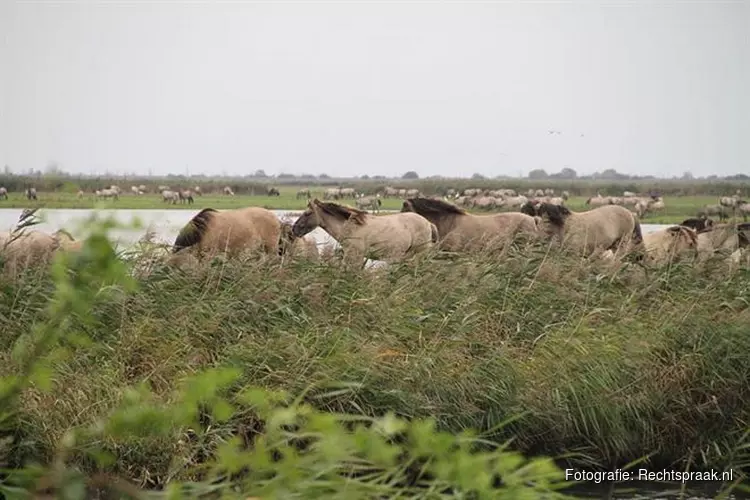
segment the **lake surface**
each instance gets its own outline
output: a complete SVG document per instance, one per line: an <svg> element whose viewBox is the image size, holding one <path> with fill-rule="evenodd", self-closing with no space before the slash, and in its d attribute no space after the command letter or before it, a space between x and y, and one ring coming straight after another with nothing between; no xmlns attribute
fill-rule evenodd
<svg viewBox="0 0 750 500"><path fill-rule="evenodd" d="M149 231L153 233L155 241L172 244L179 231L200 210L119 209L94 211L90 209L41 209L36 213L44 221L35 228L51 233L59 229L64 229L69 232L77 239L85 238L88 232L83 224L96 212L99 218L113 217L118 223L130 227L110 230L110 237L120 245L126 247L134 244ZM0 231L12 230L16 224L21 213L22 209L0 209ZM337 246L336 242L322 229L318 228L309 234L317 241L319 247L330 245ZM279 218L293 222L300 215L302 211L273 210ZM662 224L641 224L644 234L670 226ZM141 228L131 228L138 220Z"/></svg>

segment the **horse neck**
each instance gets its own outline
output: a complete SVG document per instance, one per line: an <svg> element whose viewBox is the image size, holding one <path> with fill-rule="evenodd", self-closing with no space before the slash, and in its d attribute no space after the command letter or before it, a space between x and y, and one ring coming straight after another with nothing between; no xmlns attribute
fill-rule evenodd
<svg viewBox="0 0 750 500"><path fill-rule="evenodd" d="M432 223L437 227L439 234L446 234L452 230L456 226L457 218L461 216L458 214L451 214L447 213L441 214L427 213L423 215L419 214L421 215Z"/></svg>
<svg viewBox="0 0 750 500"><path fill-rule="evenodd" d="M318 225L328 233L335 239L338 240L344 233L348 220L333 216L322 211L318 211L316 215L319 223Z"/></svg>

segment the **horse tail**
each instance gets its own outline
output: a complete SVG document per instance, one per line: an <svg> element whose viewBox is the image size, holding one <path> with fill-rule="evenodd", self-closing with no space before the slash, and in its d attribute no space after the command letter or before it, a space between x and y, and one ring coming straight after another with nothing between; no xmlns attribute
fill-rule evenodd
<svg viewBox="0 0 750 500"><path fill-rule="evenodd" d="M202 210L197 214L191 220L179 233L174 243L172 253L176 253L182 249L191 247L201 242L204 236L209 224L213 217L218 211L211 208L207 208Z"/></svg>
<svg viewBox="0 0 750 500"><path fill-rule="evenodd" d="M438 241L439 237L439 233L437 228L435 224L431 223L430 222L431 236L431 242L435 245Z"/></svg>

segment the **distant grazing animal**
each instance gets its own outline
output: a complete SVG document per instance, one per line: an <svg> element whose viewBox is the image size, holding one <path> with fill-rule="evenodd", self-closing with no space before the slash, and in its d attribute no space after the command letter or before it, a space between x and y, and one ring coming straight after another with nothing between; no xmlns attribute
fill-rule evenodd
<svg viewBox="0 0 750 500"><path fill-rule="evenodd" d="M192 195L192 191L188 190L180 190L178 193L178 197L181 203L186 203L191 204L195 203Z"/></svg>
<svg viewBox="0 0 750 500"><path fill-rule="evenodd" d="M595 207L608 205L612 204L612 199L609 197L604 197L597 195L586 200L585 204L590 205Z"/></svg>
<svg viewBox="0 0 750 500"><path fill-rule="evenodd" d="M738 204L737 211L743 216L743 220L746 221L748 220L748 216L750 216L750 203L743 203L739 205Z"/></svg>
<svg viewBox="0 0 750 500"><path fill-rule="evenodd" d="M77 194L77 198L80 199L82 199L83 198L85 194L83 190L78 190Z"/></svg>
<svg viewBox="0 0 750 500"><path fill-rule="evenodd" d="M685 220L680 223L680 226L690 227L696 231L700 231L712 226L714 223L714 221L704 216L697 218L690 218Z"/></svg>
<svg viewBox="0 0 750 500"><path fill-rule="evenodd" d="M233 196L235 195L233 191L230 186L225 186L223 189L223 193L224 195Z"/></svg>
<svg viewBox="0 0 750 500"><path fill-rule="evenodd" d="M323 198L324 200L328 200L332 199L337 200L340 198L340 193L341 189L339 188L327 188L324 192Z"/></svg>
<svg viewBox="0 0 750 500"><path fill-rule="evenodd" d="M167 203L171 202L173 204L177 204L178 201L180 201L180 193L176 191L167 190L163 190L161 194L162 194L163 202L167 202Z"/></svg>
<svg viewBox="0 0 750 500"><path fill-rule="evenodd" d="M698 235L694 229L680 225L652 232L643 235L643 242L647 260L658 263L664 263L671 262L690 252L697 252L698 242Z"/></svg>
<svg viewBox="0 0 750 500"><path fill-rule="evenodd" d="M298 191L296 195L296 199L304 198L309 199L311 198L311 193L309 188L305 188L298 190Z"/></svg>
<svg viewBox="0 0 750 500"><path fill-rule="evenodd" d="M341 188L339 191L339 197L343 199L344 198L348 198L355 199L356 197L356 193L355 189L351 188Z"/></svg>
<svg viewBox="0 0 750 500"><path fill-rule="evenodd" d="M281 223L275 214L269 210L257 206L219 212L214 209L209 208L201 210L179 233L174 243L173 254L189 248L200 257L204 257L226 252L228 256L234 257L246 251L258 251L278 255L281 230Z"/></svg>
<svg viewBox="0 0 750 500"><path fill-rule="evenodd" d="M95 198L98 199L104 198L108 199L119 200L119 195L117 191L110 188L95 191Z"/></svg>
<svg viewBox="0 0 750 500"><path fill-rule="evenodd" d="M727 220L730 216L728 209L720 205L706 205L696 214L700 217L718 216L720 221Z"/></svg>
<svg viewBox="0 0 750 500"><path fill-rule="evenodd" d="M308 235L297 237L293 234L292 228L292 224L288 223L281 223L280 248L280 253L293 259L298 260L320 261L320 253L318 249L316 241Z"/></svg>
<svg viewBox="0 0 750 500"><path fill-rule="evenodd" d="M321 202L317 198L310 201L307 209L292 226L293 235L301 237L320 226L342 246L345 262L356 265L364 265L364 257L393 262L431 248L438 238L437 228L425 218L415 213L398 213L381 216L376 216L354 208L330 202Z"/></svg>
<svg viewBox="0 0 750 500"><path fill-rule="evenodd" d="M271 187L267 189L267 196L280 196L280 193L278 189L274 187Z"/></svg>
<svg viewBox="0 0 750 500"><path fill-rule="evenodd" d="M3 187L5 186L0 186L0 199L4 199L7 200L8 198L8 193L7 188Z"/></svg>
<svg viewBox="0 0 750 500"><path fill-rule="evenodd" d="M380 198L376 197L364 197L362 198L358 198L356 201L357 208L364 210L370 209L378 213L382 204Z"/></svg>
<svg viewBox="0 0 750 500"><path fill-rule="evenodd" d="M512 241L521 234L534 235L537 231L537 224L533 217L519 212L510 212L487 215L474 215L448 202L426 198L409 198L403 202L401 212L415 212L433 223L438 229L440 248L447 251L455 252L476 251L491 248L501 248Z"/></svg>
<svg viewBox="0 0 750 500"><path fill-rule="evenodd" d="M195 186L193 190L193 191L197 196L201 196L203 195L202 190L200 186Z"/></svg>
<svg viewBox="0 0 750 500"><path fill-rule="evenodd" d="M541 227L542 232L552 238L556 238L564 247L588 256L599 250L613 250L616 256L622 251L629 249L630 245L640 245L643 240L640 224L633 213L626 208L618 205L609 205L601 206L585 212L574 212L565 207L541 202L536 208L536 212L542 220Z"/></svg>
<svg viewBox="0 0 750 500"><path fill-rule="evenodd" d="M36 188L32 187L26 189L26 196L28 200L37 200L37 192Z"/></svg>

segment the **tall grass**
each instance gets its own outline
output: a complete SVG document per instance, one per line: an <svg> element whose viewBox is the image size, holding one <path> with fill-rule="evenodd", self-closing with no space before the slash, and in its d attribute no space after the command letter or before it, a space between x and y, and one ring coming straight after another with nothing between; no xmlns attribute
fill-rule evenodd
<svg viewBox="0 0 750 500"><path fill-rule="evenodd" d="M158 266L136 282L129 274L130 265L116 258L103 232L93 233L81 255L60 257L51 274L33 269L19 279L0 282L0 376L4 376L0 400L8 409L0 420L8 438L0 448L0 462L27 475L9 475L21 488L68 487L91 493L116 476L144 488L168 488L170 494L234 492L263 497L358 497L467 494L536 498L560 488L560 471L546 461L525 462L521 455L562 457L568 466L605 469L620 467L644 456L649 468L695 469L745 467L750 390L749 271L728 274L718 268L681 266L652 271L633 265L617 272L538 251L513 249L502 258L487 256L448 259L421 258L376 272L297 262L223 262L187 271ZM28 469L35 462L48 468Z"/></svg>

